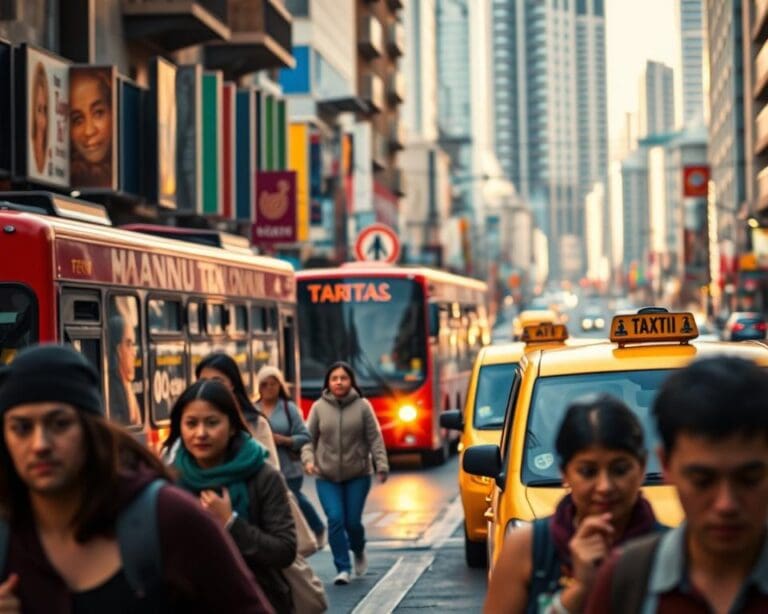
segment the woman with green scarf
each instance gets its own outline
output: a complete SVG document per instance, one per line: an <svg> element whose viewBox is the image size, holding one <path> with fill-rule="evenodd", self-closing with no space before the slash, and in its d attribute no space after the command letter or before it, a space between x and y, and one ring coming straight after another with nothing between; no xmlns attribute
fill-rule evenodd
<svg viewBox="0 0 768 614"><path fill-rule="evenodd" d="M296 557L297 544L295 527L288 502L287 487L280 472L265 461L268 453L264 447L252 438L232 393L221 383L214 380L201 380L186 389L172 408L170 433L162 448L168 453L179 440L171 466L178 472L179 485L198 497L202 506L228 530L244 559L277 612L294 612L290 589L281 570L291 565Z"/></svg>

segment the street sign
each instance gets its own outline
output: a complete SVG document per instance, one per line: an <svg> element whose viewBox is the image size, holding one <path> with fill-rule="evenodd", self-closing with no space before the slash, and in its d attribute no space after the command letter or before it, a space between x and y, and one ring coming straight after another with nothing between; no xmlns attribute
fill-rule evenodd
<svg viewBox="0 0 768 614"><path fill-rule="evenodd" d="M359 234L355 242L354 250L355 256L358 261L363 261L389 263L396 263L400 255L400 242L398 236L392 228L384 224L376 223L365 227Z"/></svg>

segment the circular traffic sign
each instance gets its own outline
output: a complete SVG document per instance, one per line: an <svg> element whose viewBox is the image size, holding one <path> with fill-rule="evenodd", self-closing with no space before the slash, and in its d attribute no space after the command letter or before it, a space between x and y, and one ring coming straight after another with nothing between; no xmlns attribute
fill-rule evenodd
<svg viewBox="0 0 768 614"><path fill-rule="evenodd" d="M355 242L354 250L355 256L358 261L364 261L388 263L394 263L399 259L400 253L400 241L395 231L390 227L384 224L376 223L368 226L361 230Z"/></svg>

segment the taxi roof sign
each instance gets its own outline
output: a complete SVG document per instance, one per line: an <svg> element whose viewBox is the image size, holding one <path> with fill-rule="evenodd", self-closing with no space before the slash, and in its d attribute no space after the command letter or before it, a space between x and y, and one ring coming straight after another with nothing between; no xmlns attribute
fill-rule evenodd
<svg viewBox="0 0 768 614"><path fill-rule="evenodd" d="M532 324L524 326L521 341L528 343L553 342L562 342L569 338L567 327L562 324L556 324L549 322L542 322L537 324Z"/></svg>
<svg viewBox="0 0 768 614"><path fill-rule="evenodd" d="M610 331L610 340L622 346L629 343L674 342L685 343L697 337L699 333L693 314L686 312L669 312L665 310L642 310L636 314L618 315L613 318Z"/></svg>

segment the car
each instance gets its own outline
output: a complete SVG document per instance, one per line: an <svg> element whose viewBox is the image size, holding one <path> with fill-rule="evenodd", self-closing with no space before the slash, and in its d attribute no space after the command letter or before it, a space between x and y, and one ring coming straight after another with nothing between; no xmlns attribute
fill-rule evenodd
<svg viewBox="0 0 768 614"><path fill-rule="evenodd" d="M732 312L724 326L722 335L724 340L732 341L753 340L759 340L766 339L766 334L768 330L768 325L761 313L755 312Z"/></svg>
<svg viewBox="0 0 768 614"><path fill-rule="evenodd" d="M521 334L522 341L488 346L480 350L475 360L470 378L463 415L459 410L444 411L440 419L442 427L460 431L459 453L476 444L499 444L512 376L522 356L527 352L587 342L584 340L570 340L565 325L550 325L545 323L527 326ZM460 494L464 511L465 560L469 567L486 567L486 544L487 524L483 515L487 507L486 498L490 492L491 479L470 475L463 471L460 461L458 478Z"/></svg>
<svg viewBox="0 0 768 614"><path fill-rule="evenodd" d="M605 316L602 310L598 308L586 308L582 314L581 321L581 329L586 332L591 331L600 331L604 330L606 322Z"/></svg>
<svg viewBox="0 0 768 614"><path fill-rule="evenodd" d="M461 460L466 473L491 480L490 504L484 515L488 521L487 542L490 575L497 559L505 536L517 527L553 513L557 503L564 495L554 443L558 429L568 404L585 394L608 393L621 398L638 416L645 429L649 456L644 493L651 502L660 521L669 526L677 525L683 517L674 489L662 484L659 463L653 452L658 444L650 413L653 400L661 384L672 371L683 367L696 358L724 354L738 355L768 367L768 348L759 343L694 342L698 331L691 313L671 313L660 308L645 308L634 314L615 316L611 323L610 340L579 347L563 347L546 351L532 351L523 356L512 380L505 420L499 444L476 445L465 450Z"/></svg>

